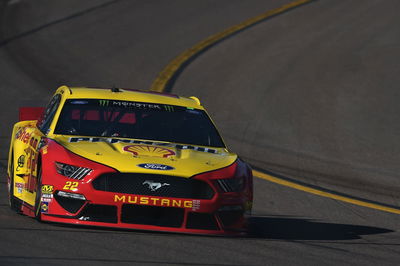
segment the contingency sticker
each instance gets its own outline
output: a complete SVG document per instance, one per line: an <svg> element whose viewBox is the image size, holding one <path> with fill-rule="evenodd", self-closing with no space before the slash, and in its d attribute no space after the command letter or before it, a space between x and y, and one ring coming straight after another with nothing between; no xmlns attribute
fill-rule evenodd
<svg viewBox="0 0 400 266"><path fill-rule="evenodd" d="M200 200L193 200L193 204L192 209L194 211L196 211L200 209Z"/></svg>
<svg viewBox="0 0 400 266"><path fill-rule="evenodd" d="M48 213L49 207L49 203L47 202L41 202L41 208L40 208L42 213Z"/></svg>
<svg viewBox="0 0 400 266"><path fill-rule="evenodd" d="M53 194L42 194L41 198L41 202L51 202L53 198Z"/></svg>
<svg viewBox="0 0 400 266"><path fill-rule="evenodd" d="M17 193L21 194L23 191L24 187L24 183L15 183L15 187L17 188Z"/></svg>
<svg viewBox="0 0 400 266"><path fill-rule="evenodd" d="M49 194L53 193L54 187L51 185L42 185L42 193L45 194Z"/></svg>

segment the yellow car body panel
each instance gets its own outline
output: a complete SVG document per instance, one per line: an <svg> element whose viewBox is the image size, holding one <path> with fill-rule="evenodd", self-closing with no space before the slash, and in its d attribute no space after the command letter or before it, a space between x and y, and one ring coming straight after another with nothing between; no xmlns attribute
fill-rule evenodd
<svg viewBox="0 0 400 266"><path fill-rule="evenodd" d="M150 92L122 89L115 91L105 89L61 86L57 90L54 95L60 94L61 100L48 131L42 133L36 126L37 121L22 121L15 124L13 130L10 148L8 174L10 175L11 160L12 153L14 162L20 161L21 167L14 167L14 193L15 197L29 204L34 206L36 193L29 188L29 176L37 177L36 169L31 168L36 164L33 160L37 159L37 149L29 144L30 138L39 140L44 137L55 140L72 152L83 157L116 169L121 172L159 173L159 170L147 169L138 166L146 163L165 165L173 167L167 174L189 178L195 175L228 166L235 162L237 155L229 152L226 148L200 147L190 145L143 140L132 140L143 143L125 143L130 139L122 139L115 143L109 143L109 137L97 142L82 140L74 143L69 140L77 136L53 134L65 101L69 99L98 99L143 102L183 107L205 111L198 98L194 97L185 97L171 96ZM166 151L174 155L165 156ZM199 148L207 151L198 151ZM175 145L180 145L179 150Z"/></svg>
<svg viewBox="0 0 400 266"><path fill-rule="evenodd" d="M176 154L167 158L157 158L156 151L152 154L142 155L141 154L133 156L130 152L124 151L124 147L134 145L121 142L113 144L101 141L95 143L88 141L81 141L78 143L72 143L68 141L72 136L55 135L53 133L64 102L68 99L99 99L144 102L191 108L205 111L204 107L200 105L200 101L197 97L190 98L174 96L167 96L162 94L142 91L118 89L118 93L111 90L107 90L94 88L70 88L66 86L62 86L55 92L62 95L60 107L56 114L52 124L48 133L48 137L57 141L69 150L81 156L114 168L122 172L136 171L134 172L158 173L157 170L144 169L136 166L140 164L149 162L148 158L150 155L152 163L168 164L176 169L168 172L169 174L190 177L195 174L209 171L227 166L231 164L237 159L237 155L230 153L224 148L212 148L216 151L215 153L203 152L190 149L176 149L172 143L170 146L158 146L160 148L165 148L173 151ZM139 144L143 147L148 146L158 147L155 145ZM135 157L135 163L132 163L132 157Z"/></svg>
<svg viewBox="0 0 400 266"><path fill-rule="evenodd" d="M31 121L22 121L15 124L13 129L9 154L9 159L8 174L10 175L11 166L13 168L14 186L14 196L31 205L34 205L36 193L33 190L29 189L30 185L31 176L37 176L37 172L35 167L37 162L35 161L39 152L31 145L32 140L38 141L43 135L36 127L36 120ZM12 155L12 160L17 164L10 165Z"/></svg>
<svg viewBox="0 0 400 266"><path fill-rule="evenodd" d="M54 139L70 151L83 157L103 164L111 167L121 172L159 173L159 170L145 169L137 165L149 163L153 164L168 165L174 168L168 171L168 175L174 175L188 178L196 174L206 172L225 167L231 164L237 159L237 155L230 153L224 148L209 148L209 152L196 150L197 146L189 145L181 145L178 150L175 143L158 142L142 140L134 140L119 138L97 138L97 142L92 142L90 138L81 138L77 137L74 139L82 139L77 142L71 142L72 136L62 136L58 135ZM208 149L205 146L200 148ZM126 142L133 141L130 143Z"/></svg>

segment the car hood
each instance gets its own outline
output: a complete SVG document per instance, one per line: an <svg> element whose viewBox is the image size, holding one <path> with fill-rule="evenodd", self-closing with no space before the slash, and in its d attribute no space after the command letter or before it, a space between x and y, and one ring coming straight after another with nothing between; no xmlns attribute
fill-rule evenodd
<svg viewBox="0 0 400 266"><path fill-rule="evenodd" d="M133 139L109 138L73 137L69 136L57 136L53 139L72 152L83 157L113 168L121 172L134 172L173 175L184 177L190 177L197 174L210 171L228 166L237 159L237 155L229 152L224 148L219 148L163 142L139 140Z"/></svg>

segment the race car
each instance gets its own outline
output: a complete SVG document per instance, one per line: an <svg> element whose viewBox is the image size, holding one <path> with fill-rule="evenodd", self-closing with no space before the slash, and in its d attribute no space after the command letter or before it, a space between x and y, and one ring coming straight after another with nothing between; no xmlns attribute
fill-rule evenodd
<svg viewBox="0 0 400 266"><path fill-rule="evenodd" d="M107 89L60 86L46 108L26 107L20 109L20 122L14 124L9 152L8 171L9 205L13 210L42 221L106 227L201 234L234 235L246 233L247 219L251 213L253 197L253 180L251 168L235 154L228 151L214 124L197 97L181 97L176 95L128 89L112 88Z"/></svg>

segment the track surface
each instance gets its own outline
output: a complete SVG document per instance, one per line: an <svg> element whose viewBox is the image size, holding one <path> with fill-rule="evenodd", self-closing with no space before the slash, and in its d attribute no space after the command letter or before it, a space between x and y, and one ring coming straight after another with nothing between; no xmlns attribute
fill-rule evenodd
<svg viewBox="0 0 400 266"><path fill-rule="evenodd" d="M17 108L28 101L39 102L47 99L59 84L149 88L157 73L175 56L208 36L262 12L279 6L290 1L203 1L0 1L1 34L0 39L0 105L2 129L0 135L1 182L0 189L0 264L91 264L250 265L336 264L395 265L400 261L400 216L319 197L256 179L253 225L254 238L223 238L70 227L41 223L13 213L7 208L5 168L11 124L17 120ZM269 170L312 184L396 206L400 205L399 144L400 120L399 112L400 56L399 2L395 0L375 1L344 1L320 0L265 21L230 38L209 49L189 64L176 81L173 92L199 96L214 118L229 146L258 168Z"/></svg>

